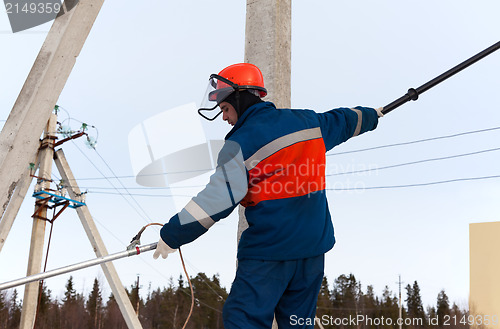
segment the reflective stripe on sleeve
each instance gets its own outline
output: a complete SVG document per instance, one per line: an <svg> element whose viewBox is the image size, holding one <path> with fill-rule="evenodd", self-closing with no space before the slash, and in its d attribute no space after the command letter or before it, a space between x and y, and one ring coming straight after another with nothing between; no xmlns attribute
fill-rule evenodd
<svg viewBox="0 0 500 329"><path fill-rule="evenodd" d="M316 127L295 132L281 137L262 147L249 158L245 161L245 165L247 170L251 170L256 166L263 160L282 149L289 146L299 142L310 140L323 137L322 136L320 127ZM361 128L361 124L359 122L359 131Z"/></svg>
<svg viewBox="0 0 500 329"><path fill-rule="evenodd" d="M352 137L359 135L360 131L361 133L362 119L362 112L360 110L356 109L350 109L357 113L358 119L357 123L356 128Z"/></svg>
<svg viewBox="0 0 500 329"><path fill-rule="evenodd" d="M215 222L199 205L192 200L183 208L196 219L201 225L207 229L209 229Z"/></svg>

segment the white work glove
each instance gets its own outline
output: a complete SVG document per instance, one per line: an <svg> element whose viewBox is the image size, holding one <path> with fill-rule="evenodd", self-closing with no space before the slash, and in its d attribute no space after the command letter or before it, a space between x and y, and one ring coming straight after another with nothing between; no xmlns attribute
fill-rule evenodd
<svg viewBox="0 0 500 329"><path fill-rule="evenodd" d="M377 113L379 118L384 116L383 112L382 114L383 107L379 107L381 108L375 109Z"/></svg>
<svg viewBox="0 0 500 329"><path fill-rule="evenodd" d="M160 238L155 251L153 255L153 258L156 259L161 255L163 259L165 259L169 256L167 255L174 252L178 249L173 249L164 242L162 238Z"/></svg>

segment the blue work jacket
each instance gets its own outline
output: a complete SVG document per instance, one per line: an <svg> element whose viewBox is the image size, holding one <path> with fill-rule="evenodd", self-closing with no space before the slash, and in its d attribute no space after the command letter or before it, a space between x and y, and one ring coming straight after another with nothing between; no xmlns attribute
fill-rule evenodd
<svg viewBox="0 0 500 329"><path fill-rule="evenodd" d="M300 259L321 255L331 249L335 243L334 230L326 197L326 183L325 178L326 160L325 153L350 138L376 128L378 121L377 112L372 108L362 107L333 109L324 113L317 113L311 110L277 109L271 102L262 102L252 106L246 110L226 137L226 143L219 155L217 168L206 187L162 228L161 237L173 249L192 241L207 231L213 224L229 215L239 203L243 205L249 226L242 234L238 247L238 259L273 260L278 261Z"/></svg>

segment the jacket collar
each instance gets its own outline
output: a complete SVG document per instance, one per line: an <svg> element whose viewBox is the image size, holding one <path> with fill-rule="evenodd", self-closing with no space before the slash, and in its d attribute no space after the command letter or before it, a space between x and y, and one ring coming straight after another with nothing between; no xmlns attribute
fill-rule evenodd
<svg viewBox="0 0 500 329"><path fill-rule="evenodd" d="M226 135L225 140L229 139L234 132L240 128L244 123L257 113L267 109L276 109L276 107L273 103L269 102L260 102L248 108L238 120L229 133Z"/></svg>

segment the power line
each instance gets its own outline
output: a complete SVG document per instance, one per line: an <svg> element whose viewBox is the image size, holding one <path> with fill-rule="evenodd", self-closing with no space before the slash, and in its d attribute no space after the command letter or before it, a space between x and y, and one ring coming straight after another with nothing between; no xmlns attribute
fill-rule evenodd
<svg viewBox="0 0 500 329"><path fill-rule="evenodd" d="M92 214L92 219L103 228L116 240L125 248L128 246L120 239L109 229L100 221L93 215Z"/></svg>
<svg viewBox="0 0 500 329"><path fill-rule="evenodd" d="M136 207L134 207L130 201L121 193L117 190L122 197L136 212L140 217L148 223L150 223L151 222L147 216L144 212L144 214L140 214ZM78 146L73 140L71 140L73 144L92 165L104 178L105 176L103 173L94 163ZM112 180L107 179L107 180L111 186L112 186L116 189L115 185L110 181Z"/></svg>
<svg viewBox="0 0 500 329"><path fill-rule="evenodd" d="M496 151L500 151L500 148L494 148L472 152L453 155L442 157L425 159L397 164L374 168L353 171L347 172L343 172L331 174L327 174L324 176L333 176L349 174L355 174L364 172L375 171L394 168L410 165L424 163L428 162L439 161L474 155ZM187 188L202 188L206 185L188 186L162 187L124 187L122 183L123 188L113 187L114 190L124 189L127 190L165 190ZM102 190L112 189L107 187L83 187L87 189ZM168 195L171 196L187 196L185 195ZM92 191L94 193L106 193L102 192Z"/></svg>
<svg viewBox="0 0 500 329"><path fill-rule="evenodd" d="M500 129L500 127L494 127L490 128L458 133L450 135L439 136L430 138L415 140L413 141L390 144L367 148L348 151L333 153L328 154L325 156L331 156L347 154L379 149L406 145L424 142L457 137L466 135L498 130Z"/></svg>
<svg viewBox="0 0 500 329"><path fill-rule="evenodd" d="M109 187L89 186L81 186L81 185L78 187L87 189L106 190L112 189L117 190L125 189L132 190L165 190L174 189L193 188L202 188L206 186L207 185L187 186L179 186L159 187L119 187L113 188ZM66 186L70 187L73 185L67 185Z"/></svg>
<svg viewBox="0 0 500 329"><path fill-rule="evenodd" d="M220 300L225 300L225 298L220 295L204 278L200 276L200 277L202 280L209 288L217 297ZM199 273L203 273L191 263L188 261L185 262L191 267L191 268L195 270Z"/></svg>
<svg viewBox="0 0 500 329"><path fill-rule="evenodd" d="M112 169L107 163L97 150L97 149L94 148L95 152L111 172L115 178L117 178L117 179L120 184L125 190L127 193L127 195L129 195L139 208L145 215L148 219L149 221L149 217L147 213L143 208L131 194L128 190L123 184L120 179L118 179L114 171Z"/></svg>
<svg viewBox="0 0 500 329"><path fill-rule="evenodd" d="M109 170L113 175L112 178L117 179L122 187L132 199L143 213L149 220L149 217L146 212L129 191L127 187L126 188L113 170L97 150L93 147L96 153ZM107 178L103 173L85 153L80 149L76 143L72 140L73 143L77 148L87 159L94 167L110 184L118 193L117 194L121 195L138 214L141 215L137 210L129 201L110 180L108 176ZM117 240L122 244L124 243L119 239L106 227L100 222L96 220L101 226ZM61 107L59 107L67 113L68 117L65 121L68 120L68 121L75 120L83 124L83 122L72 118L67 110ZM213 288L209 286L207 282L203 279L204 283L214 292L219 299L222 298ZM220 313L222 313L220 310L212 308L212 307L198 300L198 302L209 308L214 310ZM206 172L212 169L207 170L197 170L192 172L202 171ZM157 272L161 274L157 269L153 269ZM186 294L190 296L188 293L183 291ZM54 175L56 178L58 176Z"/></svg>
<svg viewBox="0 0 500 329"><path fill-rule="evenodd" d="M51 174L53 182L54 181L60 181L63 179L61 178L52 172Z"/></svg>
<svg viewBox="0 0 500 329"><path fill-rule="evenodd" d="M130 175L116 176L110 177L112 176L94 177L79 178L78 181L89 180L101 180L110 178L115 179L127 179L139 177L152 177L177 174L193 173L198 172L205 173L214 170L211 168L207 169L189 170L185 171L165 172L152 174Z"/></svg>
<svg viewBox="0 0 500 329"><path fill-rule="evenodd" d="M324 176L332 176L348 174L352 174L364 172L394 168L399 167L410 165L423 163L428 162L445 160L450 159L467 156L475 155L483 153L491 152L500 150L500 148L492 148L494 149L489 149L478 151L443 157L433 158L403 163L381 167L376 168L372 168L354 171L347 172L343 172L332 174L328 174Z"/></svg>
<svg viewBox="0 0 500 329"><path fill-rule="evenodd" d="M157 194L159 195L151 194L143 194L137 193L131 194L129 193L130 196L134 196L151 197L187 197L191 198L195 196L193 195L183 195L165 194L161 194L163 195ZM123 196L123 194L119 192L118 193L112 192L105 192L89 191L89 193L98 194L115 195L119 195Z"/></svg>
<svg viewBox="0 0 500 329"><path fill-rule="evenodd" d="M488 128L449 135L439 136L430 138L422 139L406 142L392 144L382 145L374 147L348 151L327 154L326 156L330 156L347 154L392 147L407 145L437 140L457 137L472 134L487 132L491 131L500 130L500 127L491 127L493 128ZM89 180L116 179L127 179L141 177L151 177L167 175L174 174L178 174L200 172L207 172L213 169L200 169L198 170L181 171L171 172L165 172L152 174L132 175L117 176L111 177L107 177L103 175L103 177L95 177L79 178L78 181ZM434 160L424 160L421 162L432 161ZM477 153L485 152L487 151L480 151ZM458 155L454 157L464 156L462 155ZM412 162L407 164L413 164ZM343 172L338 174L344 174ZM402 166L400 165L394 165L397 166Z"/></svg>
<svg viewBox="0 0 500 329"><path fill-rule="evenodd" d="M368 187L364 187L342 188L337 189L335 188L328 188L324 190L337 191L341 191L364 190L387 189L407 188L410 187L417 187L435 185L451 183L455 182L468 181L482 180L500 178L500 175L494 175L490 176L475 177L467 178L461 178L446 180L430 182L401 185L380 186Z"/></svg>
<svg viewBox="0 0 500 329"><path fill-rule="evenodd" d="M475 177L465 178L461 178L446 180L430 182L399 185L380 186L368 187L341 188L327 188L324 190L331 191L342 191L361 190L384 189L392 189L423 186L436 185L449 183L456 182L467 181L484 180L489 179L500 178L500 175L494 175L490 176ZM131 194L135 196L148 197L173 197L177 196L186 197L194 197L187 195L177 195L145 194ZM117 194L119 193L107 192L93 192L91 193L106 194Z"/></svg>
<svg viewBox="0 0 500 329"><path fill-rule="evenodd" d="M79 181L86 180L91 180L106 179L117 193L92 191L92 193L105 194L115 194L120 195L139 213L137 210L123 194L120 189L125 190L130 198L134 201L137 206L143 213L145 217L149 220L149 216L139 203L135 200L134 196L161 197L192 197L187 195L172 195L133 194L128 190L136 189L134 190L143 189L152 190L171 189L172 187L157 188L145 187L127 187L121 182L120 178L131 178L163 175L179 173L200 172L206 172L212 169L205 169L186 171L138 175L117 176L98 151L94 148L95 152L101 159L113 175L113 177L105 176L80 148L77 149L85 156L98 171L102 177L98 178L80 178ZM359 152L384 148L406 145L455 137L491 131L499 130L500 126L483 129L429 138L406 142L386 145L337 153L327 154L329 156ZM331 176L347 174L352 174L376 170L380 170L394 168L421 163L444 160L490 152L500 150L500 148L491 149L443 157L426 159L386 166L377 168L373 168L348 172L344 172L332 174L328 174L325 176ZM398 188L414 186L422 186L440 184L466 180L471 180L491 178L494 177L462 178L453 180L392 186L385 186L362 188L366 189ZM111 179L116 179L122 187L116 187L111 181ZM195 186L185 187L179 186L174 188L200 188L204 186ZM95 189L110 189L102 187L85 187ZM68 120L72 119L67 111L63 108L68 115ZM353 190L350 188L346 189L332 189L335 190Z"/></svg>

